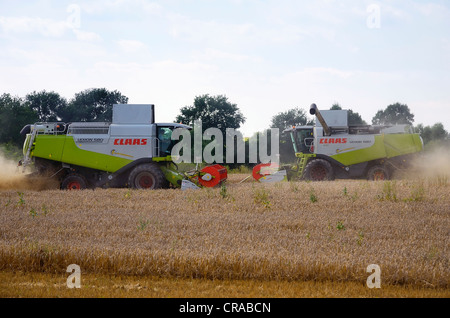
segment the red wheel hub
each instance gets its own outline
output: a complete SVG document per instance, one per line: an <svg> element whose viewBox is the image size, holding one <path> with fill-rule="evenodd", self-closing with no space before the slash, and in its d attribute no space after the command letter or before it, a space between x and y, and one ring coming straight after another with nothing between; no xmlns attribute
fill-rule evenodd
<svg viewBox="0 0 450 318"><path fill-rule="evenodd" d="M74 181L70 182L67 186L67 189L70 190L79 190L81 189L81 185L80 183L76 181Z"/></svg>
<svg viewBox="0 0 450 318"><path fill-rule="evenodd" d="M326 178L327 174L327 170L325 167L319 166L315 166L311 171L311 176L313 180L319 180L317 181L323 180Z"/></svg>
<svg viewBox="0 0 450 318"><path fill-rule="evenodd" d="M385 175L383 171L376 171L374 174L374 180L385 180Z"/></svg>
<svg viewBox="0 0 450 318"><path fill-rule="evenodd" d="M145 174L146 175L143 175L139 178L139 182L138 182L141 188L145 189L149 189L153 187L154 181L153 177L149 175Z"/></svg>

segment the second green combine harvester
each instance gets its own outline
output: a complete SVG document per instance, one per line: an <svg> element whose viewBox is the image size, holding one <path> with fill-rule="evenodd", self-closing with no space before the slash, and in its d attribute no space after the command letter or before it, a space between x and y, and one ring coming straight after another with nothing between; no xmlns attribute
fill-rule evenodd
<svg viewBox="0 0 450 318"><path fill-rule="evenodd" d="M296 166L286 168L288 179L303 179L317 181L332 180L336 178L366 178L370 180L385 180L391 178L395 171L406 167L410 162L410 158L423 150L423 142L419 134L414 134L410 125L385 125L381 126L365 125L357 125L353 126L348 124L348 110L329 110L320 112L316 105L312 104L310 108L310 114L316 116L316 124L312 126L296 126L284 131L290 134L295 153L298 161Z"/></svg>

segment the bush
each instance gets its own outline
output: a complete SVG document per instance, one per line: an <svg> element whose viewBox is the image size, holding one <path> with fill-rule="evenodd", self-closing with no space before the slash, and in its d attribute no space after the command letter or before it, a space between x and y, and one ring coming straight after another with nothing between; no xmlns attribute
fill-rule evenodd
<svg viewBox="0 0 450 318"><path fill-rule="evenodd" d="M11 142L9 142L4 144L0 144L0 153L5 159L14 161L18 161L22 159L23 158L23 154L22 150Z"/></svg>

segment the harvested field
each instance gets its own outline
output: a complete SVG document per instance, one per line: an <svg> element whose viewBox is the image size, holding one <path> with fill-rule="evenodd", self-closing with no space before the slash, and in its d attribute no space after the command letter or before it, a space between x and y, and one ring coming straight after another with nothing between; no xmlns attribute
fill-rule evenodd
<svg viewBox="0 0 450 318"><path fill-rule="evenodd" d="M450 283L449 260L450 208L449 185L446 178L435 178L373 182L349 180L317 183L303 182L285 182L273 184L261 184L248 180L239 184L247 175L231 174L225 188L182 191L178 190L145 191L122 189L102 189L71 192L56 190L34 191L1 190L0 197L0 270L9 271L52 273L64 273L68 265L77 264L87 274L147 276L166 278L221 280L348 282L364 284L370 274L366 272L367 265L374 264L380 265L382 286L395 285L448 290Z"/></svg>

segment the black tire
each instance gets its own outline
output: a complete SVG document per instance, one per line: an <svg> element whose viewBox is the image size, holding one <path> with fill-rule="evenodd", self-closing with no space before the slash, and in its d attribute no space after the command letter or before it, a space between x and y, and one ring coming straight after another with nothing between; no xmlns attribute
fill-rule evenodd
<svg viewBox="0 0 450 318"><path fill-rule="evenodd" d="M328 161L321 159L312 159L307 165L304 173L305 179L313 181L325 181L334 180L334 173L333 169L331 165Z"/></svg>
<svg viewBox="0 0 450 318"><path fill-rule="evenodd" d="M376 165L369 169L367 175L367 179L371 181L379 181L388 180L390 179L390 175L388 169L385 167L380 165Z"/></svg>
<svg viewBox="0 0 450 318"><path fill-rule="evenodd" d="M150 163L148 164L143 164L139 165L132 170L129 175L128 179L128 183L129 187L136 189L158 189L163 188L166 184L166 180L164 175L159 166L155 164Z"/></svg>
<svg viewBox="0 0 450 318"><path fill-rule="evenodd" d="M77 174L68 174L63 180L61 184L61 189L66 190L82 190L87 188L88 184L84 176Z"/></svg>

